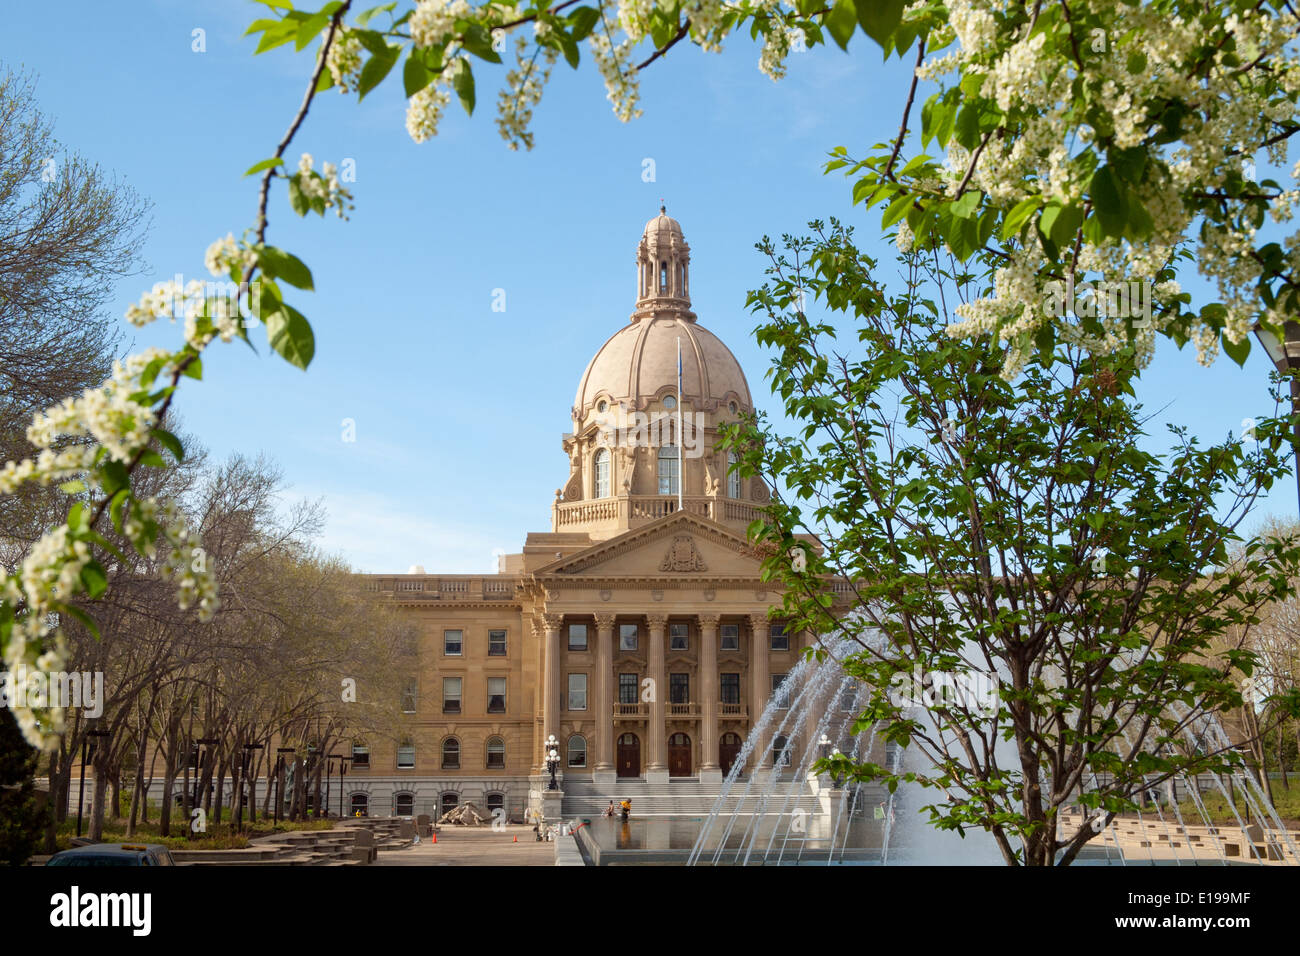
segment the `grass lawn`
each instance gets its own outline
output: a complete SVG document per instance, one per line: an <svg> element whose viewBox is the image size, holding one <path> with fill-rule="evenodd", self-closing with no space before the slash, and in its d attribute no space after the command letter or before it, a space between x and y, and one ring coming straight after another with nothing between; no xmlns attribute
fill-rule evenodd
<svg viewBox="0 0 1300 956"><path fill-rule="evenodd" d="M1277 779L1272 779L1273 804L1278 815L1288 828L1300 828L1300 783L1293 782L1289 789L1284 789ZM1217 792L1206 791L1200 796L1212 823L1236 825L1236 820L1224 796ZM1185 820L1189 823L1200 822L1201 816L1192 800L1183 800L1178 804ZM1245 819L1243 797L1238 792L1236 804L1243 820Z"/></svg>

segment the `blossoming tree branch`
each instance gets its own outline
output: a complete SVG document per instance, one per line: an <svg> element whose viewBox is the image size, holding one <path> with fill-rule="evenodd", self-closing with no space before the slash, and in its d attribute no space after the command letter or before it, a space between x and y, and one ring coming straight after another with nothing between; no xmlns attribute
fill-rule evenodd
<svg viewBox="0 0 1300 956"><path fill-rule="evenodd" d="M247 170L260 176L255 221L237 240L233 232L209 247L205 263L219 283L159 283L126 312L132 323L184 319L184 344L175 350L151 349L119 363L107 382L36 416L27 434L36 454L0 468L0 495L29 483L58 484L71 500L66 521L43 536L15 570L0 569L0 650L8 670L58 671L67 653L59 624L69 617L96 631L86 606L107 588L105 564L124 557L104 535L103 520L177 584L179 605L209 620L220 604L200 545L172 503L134 495L132 478L141 467L164 467L185 452L164 423L183 381L202 377L202 352L215 340L243 339L260 322L274 351L304 369L315 352L311 325L285 291L313 289L312 271L298 257L267 242L272 193L280 182L295 214L346 213L352 198L328 162L318 171L306 152L292 173L286 159L316 96L331 89L362 99L396 70L408 101L406 129L419 143L433 137L453 92L468 114L477 108L477 69L504 68L495 123L510 148L532 147L531 117L558 58L577 68L585 42L619 120L639 116L638 74L684 40L710 52L743 27L761 44L759 67L778 80L791 51L833 41L844 50L860 29L887 56L914 57L897 137L857 159L838 146L826 167L852 176L854 201L883 206L882 227L899 227L901 246L921 249L945 245L962 259L981 251L1000 260L990 294L962 305L953 336L994 334L1007 342L1004 374L1011 378L1036 347L1049 355L1058 340L1102 354L1130 349L1145 363L1158 333L1195 342L1205 362L1221 347L1244 362L1254 324L1276 330L1296 312L1300 251L1296 236L1264 241L1259 230L1291 219L1297 169L1285 181L1257 174L1255 163L1285 164L1300 82L1293 50L1298 17L1288 1L1191 3L1187 0L998 4L974 0L740 0L603 0L546 4L421 0L354 11L350 0L301 11L285 0L260 0L269 13L249 26L259 53L289 44L316 51L303 99L273 154ZM1152 319L1079 308L1042 309L1052 286L1087 279L1150 282L1156 301ZM64 716L58 708L14 708L27 740L45 748L57 740ZM1179 258L1192 259L1217 285L1219 298L1195 311L1176 279ZM918 111L922 150L935 143L944 158L909 151ZM920 83L941 85L918 107Z"/></svg>

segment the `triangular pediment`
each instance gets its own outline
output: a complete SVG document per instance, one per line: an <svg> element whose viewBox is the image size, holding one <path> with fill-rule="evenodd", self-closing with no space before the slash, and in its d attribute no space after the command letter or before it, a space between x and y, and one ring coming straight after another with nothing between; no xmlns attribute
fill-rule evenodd
<svg viewBox="0 0 1300 956"><path fill-rule="evenodd" d="M558 560L536 570L539 576L650 577L678 578L703 577L758 577L761 557L744 537L719 524L688 512L677 512Z"/></svg>

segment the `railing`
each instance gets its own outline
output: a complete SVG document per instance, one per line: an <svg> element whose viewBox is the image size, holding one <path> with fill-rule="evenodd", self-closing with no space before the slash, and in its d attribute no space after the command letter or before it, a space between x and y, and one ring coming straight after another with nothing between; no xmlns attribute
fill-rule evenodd
<svg viewBox="0 0 1300 956"><path fill-rule="evenodd" d="M362 586L366 592L394 594L404 601L417 600L482 600L505 601L513 600L518 578L513 575L480 576L475 575L438 577L418 575L380 575L364 576Z"/></svg>
<svg viewBox="0 0 1300 956"><path fill-rule="evenodd" d="M746 713L745 705L740 703L719 703L719 710L720 716L732 718L746 718Z"/></svg>
<svg viewBox="0 0 1300 956"><path fill-rule="evenodd" d="M649 709L648 705L643 703L631 704L625 704L619 703L613 705L614 709L614 716L619 717L647 717Z"/></svg>
<svg viewBox="0 0 1300 956"><path fill-rule="evenodd" d="M700 713L699 705L691 703L668 703L668 715L673 716L698 717Z"/></svg>
<svg viewBox="0 0 1300 956"><path fill-rule="evenodd" d="M553 524L556 531L577 525L604 524L611 528L634 522L656 520L674 513L680 508L676 495L636 495L593 500L558 502L554 505ZM685 496L680 504L683 510L713 520L743 522L747 523L758 517L761 506L754 503L712 496Z"/></svg>

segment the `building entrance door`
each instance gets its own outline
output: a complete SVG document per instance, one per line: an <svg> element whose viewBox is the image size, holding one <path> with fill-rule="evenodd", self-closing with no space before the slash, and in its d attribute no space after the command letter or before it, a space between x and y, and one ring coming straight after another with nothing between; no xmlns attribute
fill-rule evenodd
<svg viewBox="0 0 1300 956"><path fill-rule="evenodd" d="M616 764L618 777L640 777L640 747L639 738L633 733L623 733L618 739Z"/></svg>
<svg viewBox="0 0 1300 956"><path fill-rule="evenodd" d="M729 773L740 751L742 744L740 736L734 733L728 732L722 736L719 749L719 762L721 771L724 776Z"/></svg>
<svg viewBox="0 0 1300 956"><path fill-rule="evenodd" d="M685 733L675 733L670 736L668 743L668 760L670 777L686 777L691 775L691 748L690 739Z"/></svg>

